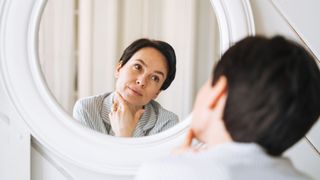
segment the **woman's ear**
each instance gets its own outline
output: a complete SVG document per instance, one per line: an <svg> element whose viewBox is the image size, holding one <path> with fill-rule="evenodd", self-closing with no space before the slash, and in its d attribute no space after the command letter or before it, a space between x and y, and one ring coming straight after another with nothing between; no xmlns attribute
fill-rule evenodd
<svg viewBox="0 0 320 180"><path fill-rule="evenodd" d="M211 89L210 97L208 97L210 100L210 108L214 108L217 104L221 98L222 97L226 95L227 91L227 80L225 76L221 76L214 85Z"/></svg>
<svg viewBox="0 0 320 180"><path fill-rule="evenodd" d="M122 67L123 62L122 61L118 61L120 62L116 65L114 75L116 79L117 77L118 79L120 70Z"/></svg>

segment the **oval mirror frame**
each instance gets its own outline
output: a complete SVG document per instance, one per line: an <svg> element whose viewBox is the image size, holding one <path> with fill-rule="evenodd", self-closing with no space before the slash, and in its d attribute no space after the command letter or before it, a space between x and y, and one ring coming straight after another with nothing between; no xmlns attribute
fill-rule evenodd
<svg viewBox="0 0 320 180"><path fill-rule="evenodd" d="M29 127L32 137L45 149L59 157L73 164L96 172L119 175L133 175L139 164L147 160L164 156L182 140L191 120L190 116L173 128L153 136L138 138L118 138L104 135L83 127L82 125L78 123L60 107L51 94L42 75L38 59L38 34L40 19L47 0L26 0L22 1L14 0L2 0L0 3L0 40L0 78L2 78L4 87L19 115ZM233 43L246 36L255 34L255 28L249 0L210 0L217 18L220 38L220 55Z"/></svg>

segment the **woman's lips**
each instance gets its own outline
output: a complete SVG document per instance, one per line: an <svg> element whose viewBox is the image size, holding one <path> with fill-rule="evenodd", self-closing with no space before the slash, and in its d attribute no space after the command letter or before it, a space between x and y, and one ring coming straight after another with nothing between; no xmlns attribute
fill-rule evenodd
<svg viewBox="0 0 320 180"><path fill-rule="evenodd" d="M142 96L142 93L137 90L136 90L132 88L128 87L129 90L135 95Z"/></svg>

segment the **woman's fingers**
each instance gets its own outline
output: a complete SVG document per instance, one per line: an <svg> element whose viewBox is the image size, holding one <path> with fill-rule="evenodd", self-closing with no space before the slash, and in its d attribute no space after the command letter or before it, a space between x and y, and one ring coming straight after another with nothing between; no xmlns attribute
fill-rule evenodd
<svg viewBox="0 0 320 180"><path fill-rule="evenodd" d="M126 102L120 94L121 93L116 92L115 95L116 93L116 101L114 101L118 103L118 109L119 107L122 111L123 110L127 109L127 103Z"/></svg>
<svg viewBox="0 0 320 180"><path fill-rule="evenodd" d="M189 129L187 133L184 141L181 146L186 147L190 147L192 145L192 141L194 137L194 133L193 133L192 129Z"/></svg>
<svg viewBox="0 0 320 180"><path fill-rule="evenodd" d="M137 123L143 114L144 113L144 109L141 109L139 110L135 113L134 118L135 123Z"/></svg>
<svg viewBox="0 0 320 180"><path fill-rule="evenodd" d="M173 150L172 153L176 155L182 154L188 152L196 152L197 150L193 147L192 146L192 141L194 138L194 134L192 130L193 129L189 129L183 142L181 145Z"/></svg>
<svg viewBox="0 0 320 180"><path fill-rule="evenodd" d="M117 102L114 102L111 107L111 111L113 112L117 111L118 107L118 106Z"/></svg>
<svg viewBox="0 0 320 180"><path fill-rule="evenodd" d="M134 130L139 120L144 112L144 109L140 109L136 110L134 109L130 109L130 107L124 99L120 94L119 92L115 92L114 101L111 108L111 112L109 116L112 128L115 133L116 137L117 136L127 137L132 136Z"/></svg>
<svg viewBox="0 0 320 180"><path fill-rule="evenodd" d="M116 94L117 100L121 102L122 104L124 101L124 100L122 96L121 96L119 92L114 93Z"/></svg>

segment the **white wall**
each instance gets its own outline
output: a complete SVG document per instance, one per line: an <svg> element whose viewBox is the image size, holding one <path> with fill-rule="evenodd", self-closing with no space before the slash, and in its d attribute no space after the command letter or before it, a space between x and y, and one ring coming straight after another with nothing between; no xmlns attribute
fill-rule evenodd
<svg viewBox="0 0 320 180"><path fill-rule="evenodd" d="M0 180L14 180L23 179L28 180L28 177L30 177L30 136L29 131L25 124L15 109L8 96L4 90L3 82L0 77Z"/></svg>
<svg viewBox="0 0 320 180"><path fill-rule="evenodd" d="M120 180L128 180L134 177L128 176L122 176L112 175L95 172L90 171L81 167L75 166L52 154L47 151L48 150L43 149L34 142L31 151L32 155L31 164L31 180L87 180L91 179L96 180L115 180L113 179Z"/></svg>

